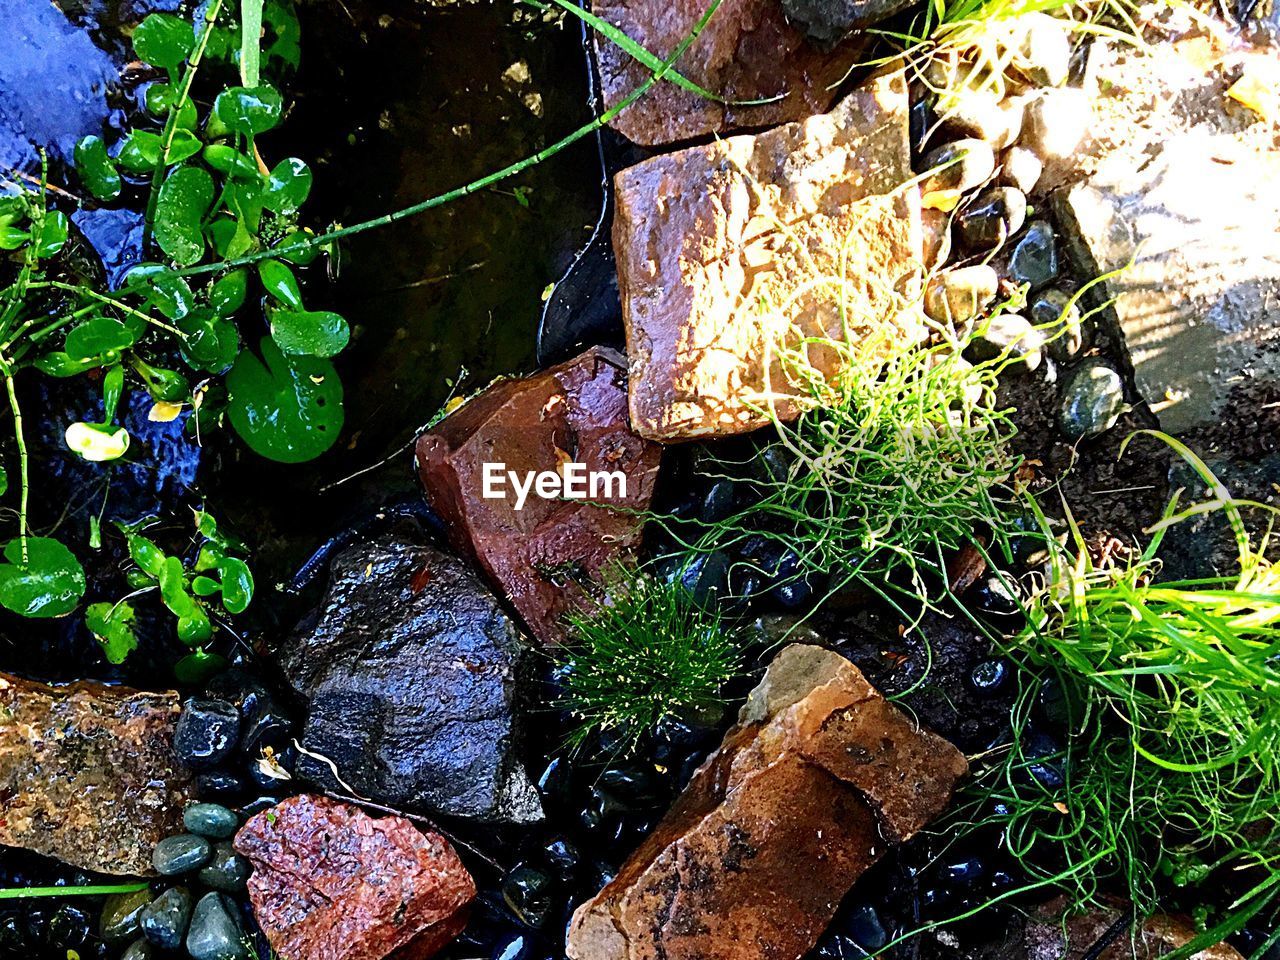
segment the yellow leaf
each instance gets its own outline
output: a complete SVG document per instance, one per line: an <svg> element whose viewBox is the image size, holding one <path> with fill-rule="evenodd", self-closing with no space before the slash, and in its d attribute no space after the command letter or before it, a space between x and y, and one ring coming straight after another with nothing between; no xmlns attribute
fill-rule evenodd
<svg viewBox="0 0 1280 960"><path fill-rule="evenodd" d="M184 404L165 401L158 401L153 404L148 414L148 421L164 423L171 422L177 418L181 412Z"/></svg>
<svg viewBox="0 0 1280 960"><path fill-rule="evenodd" d="M922 206L927 209L934 209L944 212L949 212L955 209L960 201L962 195L959 190L951 189L928 191L922 196Z"/></svg>

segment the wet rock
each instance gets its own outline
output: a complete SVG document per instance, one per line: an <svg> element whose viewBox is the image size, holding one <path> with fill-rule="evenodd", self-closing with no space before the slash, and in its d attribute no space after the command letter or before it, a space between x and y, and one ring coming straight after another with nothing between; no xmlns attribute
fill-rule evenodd
<svg viewBox="0 0 1280 960"><path fill-rule="evenodd" d="M1002 658L989 658L981 661L974 666L969 675L969 681L974 690L983 695L993 695L1003 690L1008 684L1012 675L1012 669L1008 661Z"/></svg>
<svg viewBox="0 0 1280 960"><path fill-rule="evenodd" d="M401 816L374 818L354 806L318 796L300 794L249 820L236 837L235 848L254 863L248 891L255 915L274 951L291 960L378 960L398 950L401 957L428 957L454 938L466 923L467 906L475 895L475 884L448 842L435 832L422 832Z"/></svg>
<svg viewBox="0 0 1280 960"><path fill-rule="evenodd" d="M244 782L234 774L223 771L206 771L198 774L195 779L195 791L197 795L212 800L224 800L236 797L244 791Z"/></svg>
<svg viewBox="0 0 1280 960"><path fill-rule="evenodd" d="M618 209L613 232L627 332L631 424L641 435L666 440L744 432L769 422L759 406L775 400L779 417L795 417L798 385L790 382L777 354L800 336L841 336L841 317L876 319L857 324L852 335L873 345L919 334L911 306L921 273L921 231L916 187L910 185L907 86L902 72L875 77L829 112L755 136L735 137L653 158L623 171L616 178ZM807 356L819 375L829 375L839 358L814 348ZM841 275L858 278L837 294L830 284ZM843 295L848 314L836 309Z"/></svg>
<svg viewBox="0 0 1280 960"><path fill-rule="evenodd" d="M981 361L992 360L1004 354L1019 358L1028 370L1037 370L1042 358L1043 336L1027 319L1017 314L1000 313L981 325L966 355L970 359Z"/></svg>
<svg viewBox="0 0 1280 960"><path fill-rule="evenodd" d="M1023 103L1020 98L1000 99L993 91L963 89L958 92L946 91L940 95L939 104L943 130L956 136L981 140L997 151L1015 142L1020 133L1023 120Z"/></svg>
<svg viewBox="0 0 1280 960"><path fill-rule="evenodd" d="M991 146L981 139L964 139L945 144L927 153L920 163L921 172L928 174L922 185L922 189L926 194L941 191L966 192L987 182L995 173L995 155Z"/></svg>
<svg viewBox="0 0 1280 960"><path fill-rule="evenodd" d="M163 950L176 950L181 944L191 916L193 904L190 892L184 886L169 888L161 894L144 909L139 919L141 929L145 937L150 943Z"/></svg>
<svg viewBox="0 0 1280 960"><path fill-rule="evenodd" d="M1061 360L1071 359L1080 353L1086 344L1080 310L1069 295L1057 288L1048 288L1033 296L1030 302L1030 318L1033 324L1041 330L1047 342L1047 347L1050 354Z"/></svg>
<svg viewBox="0 0 1280 960"><path fill-rule="evenodd" d="M151 693L87 682L52 687L0 673L0 796L4 797L4 815L0 819L0 844L26 848L96 872L119 875L151 875L150 851L158 841L181 828L181 813L190 789L189 773L180 766L172 745L179 708L174 692Z"/></svg>
<svg viewBox="0 0 1280 960"><path fill-rule="evenodd" d="M1021 34L1015 53L1010 62L1011 69L1036 86L1045 87L1057 87L1066 82L1070 70L1071 42L1066 23L1061 19L1039 12L1031 12L1017 19L1016 28Z"/></svg>
<svg viewBox="0 0 1280 960"><path fill-rule="evenodd" d="M152 863L157 873L166 876L174 876L197 869L207 862L213 849L205 838L189 834L180 834L175 836L165 838L157 844L152 853Z"/></svg>
<svg viewBox="0 0 1280 960"><path fill-rule="evenodd" d="M568 362L529 378L498 382L418 438L417 464L428 500L446 523L455 547L473 557L510 601L536 639L544 643L560 643L564 634L563 616L583 601L586 587L600 579L603 570L629 558L640 537L641 513L649 507L661 452L660 447L635 435L626 424L626 361L612 349L596 347ZM611 491L601 486L594 494L584 485L581 499L544 498L531 491L522 505L508 483L499 488L504 496L485 499L485 464L501 462L507 471L558 471L565 461L584 465L588 475L601 471L621 476Z"/></svg>
<svg viewBox="0 0 1280 960"><path fill-rule="evenodd" d="M821 47L829 48L854 32L876 24L910 6L910 0L782 0L782 6L789 21L803 30L807 37Z"/></svg>
<svg viewBox="0 0 1280 960"><path fill-rule="evenodd" d="M1029 226L1026 232L1016 243L1011 254L1009 267L1012 280L1016 283L1028 283L1032 292L1053 281L1060 274L1055 235L1049 223L1043 220L1034 220Z"/></svg>
<svg viewBox="0 0 1280 960"><path fill-rule="evenodd" d="M1109 900L1106 906L1063 918L1069 904L1065 897L1059 897L1037 909L1028 920L1024 934L1026 960L1083 960L1087 956L1092 960L1157 960L1192 940L1198 934L1190 921L1174 916L1157 914L1124 931L1100 952L1096 949L1124 913L1132 909L1128 904L1118 900ZM1241 953L1224 943L1193 954L1192 960L1243 960Z"/></svg>
<svg viewBox="0 0 1280 960"><path fill-rule="evenodd" d="M689 79L728 101L781 98L759 106L739 106L710 100L669 83L659 83L611 122L612 127L639 145L658 145L737 129L766 127L801 119L828 109L835 97L834 88L856 60L864 42L857 39L826 52L809 43L799 28L789 24L779 0L726 0L681 60L678 68ZM593 0L592 11L660 58L668 57L706 11L697 3L670 4L659 0ZM651 76L651 71L601 34L594 37L605 109L612 109ZM882 9L898 0L868 0L866 8Z"/></svg>
<svg viewBox="0 0 1280 960"><path fill-rule="evenodd" d="M1026 196L1015 187L995 187L980 193L958 216L956 226L961 244L968 252L982 252L1001 245L1024 225L1027 209Z"/></svg>
<svg viewBox="0 0 1280 960"><path fill-rule="evenodd" d="M1036 154L1043 161L1055 158L1069 158L1080 144L1088 128L1092 116L1088 94L1078 88L1057 88L1043 91L1029 100L1025 111L1023 129L1018 143Z"/></svg>
<svg viewBox="0 0 1280 960"><path fill-rule="evenodd" d="M218 804L203 802L188 806L184 812L183 819L184 826L192 833L211 839L225 839L231 837L239 827L239 821L233 811Z"/></svg>
<svg viewBox="0 0 1280 960"><path fill-rule="evenodd" d="M251 871L248 860L236 853L231 843L223 842L214 845L209 863L200 869L197 875L200 882L214 889L230 893L237 893L243 889Z"/></svg>
<svg viewBox="0 0 1280 960"><path fill-rule="evenodd" d="M1058 424L1063 435L1071 440L1091 437L1112 428L1125 408L1123 383L1118 373L1108 365L1099 361L1087 361L1072 371L1063 386L1058 415Z"/></svg>
<svg viewBox="0 0 1280 960"><path fill-rule="evenodd" d="M438 549L388 534L342 551L331 564L329 591L310 621L283 644L278 655L283 674L309 707L301 742L306 752L327 758L338 770L308 754L300 757L297 774L333 790L352 791L394 808L426 810L474 819L528 822L541 818L539 799L517 758L522 736L516 705L530 654L515 626L467 566Z"/></svg>
<svg viewBox="0 0 1280 960"><path fill-rule="evenodd" d="M187 951L194 960L250 960L252 955L234 902L224 894L211 892L204 895L197 903L191 918L185 944Z"/></svg>
<svg viewBox="0 0 1280 960"><path fill-rule="evenodd" d="M987 266L979 265L943 271L930 278L925 290L924 307L926 314L932 319L940 323L963 324L975 318L995 299L998 289L998 277L993 269Z"/></svg>
<svg viewBox="0 0 1280 960"><path fill-rule="evenodd" d="M1114 316L1124 333L1139 393L1155 408L1162 428L1177 433L1217 425L1231 408L1230 393L1242 383L1280 384L1280 331L1274 319L1280 296L1280 236L1273 226L1280 221L1280 148L1275 125L1227 109L1225 90L1238 68L1220 68L1210 54L1184 55L1179 44L1160 44L1146 54L1098 44L1091 48L1088 70L1096 86L1110 94L1099 98L1089 152L1078 159L1083 180L1057 193L1055 207L1067 252L1083 276L1096 277L1133 265L1107 278L1099 300L1113 300ZM1273 49L1257 53L1273 62Z"/></svg>
<svg viewBox="0 0 1280 960"><path fill-rule="evenodd" d="M152 896L148 890L143 889L129 893L110 895L104 902L99 922L99 934L101 939L111 944L118 944L138 935L139 929L139 918L142 911L150 902Z"/></svg>
<svg viewBox="0 0 1280 960"><path fill-rule="evenodd" d="M1018 188L1025 194L1031 194L1040 180L1044 167L1043 163L1034 151L1024 147L1014 146L1005 153L1002 162L1002 167L999 179L1001 183Z"/></svg>
<svg viewBox="0 0 1280 960"><path fill-rule="evenodd" d="M946 806L955 783L968 769L962 754L883 699L845 658L819 647L793 644L779 652L717 752L701 767L669 813L599 895L578 909L571 923L565 952L574 960L619 960L652 956L683 960L712 956L726 960L795 960L814 945L849 886L894 843L910 837Z"/></svg>
<svg viewBox="0 0 1280 960"><path fill-rule="evenodd" d="M201 769L214 766L229 757L235 749L240 735L240 713L234 705L224 701L195 697L184 704L175 735L174 744L180 758L192 768Z"/></svg>
<svg viewBox="0 0 1280 960"><path fill-rule="evenodd" d="M551 878L544 872L526 864L519 864L502 879L501 891L504 902L517 921L531 928L538 928L544 925L553 905Z"/></svg>
<svg viewBox="0 0 1280 960"><path fill-rule="evenodd" d="M152 954L151 944L143 938L135 941L126 949L122 955L121 960L151 960Z"/></svg>

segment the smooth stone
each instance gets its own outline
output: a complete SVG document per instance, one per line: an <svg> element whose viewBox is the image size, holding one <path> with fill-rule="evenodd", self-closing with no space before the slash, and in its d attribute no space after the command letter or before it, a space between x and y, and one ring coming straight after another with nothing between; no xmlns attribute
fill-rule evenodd
<svg viewBox="0 0 1280 960"><path fill-rule="evenodd" d="M921 169L928 174L922 184L922 190L926 193L941 191L966 192L988 181L995 172L995 156L993 148L983 140L968 138L943 145L927 153L921 162Z"/></svg>
<svg viewBox="0 0 1280 960"><path fill-rule="evenodd" d="M195 781L196 795L214 800L218 800L234 798L244 791L244 781L234 774L224 771L207 771L197 775Z"/></svg>
<svg viewBox="0 0 1280 960"><path fill-rule="evenodd" d="M1018 188L1025 194L1030 194L1039 182L1044 169L1044 164L1038 155L1030 149L1020 146L1012 146L1004 155L999 179L1000 183Z"/></svg>
<svg viewBox="0 0 1280 960"><path fill-rule="evenodd" d="M124 952L121 957L121 960L151 960L152 954L152 949L150 943L144 939L138 939L131 944Z"/></svg>
<svg viewBox="0 0 1280 960"><path fill-rule="evenodd" d="M961 245L970 252L978 252L1002 245L1010 237L1022 228L1026 218L1027 206L1025 195L1015 187L994 187L980 193L958 216L956 226Z"/></svg>
<svg viewBox="0 0 1280 960"><path fill-rule="evenodd" d="M992 575L982 579L971 592L970 596L973 606L981 613L991 618L1005 619L1022 616L1021 604L1007 583L1007 578L997 575Z"/></svg>
<svg viewBox="0 0 1280 960"><path fill-rule="evenodd" d="M1050 354L1060 360L1068 360L1080 353L1086 345L1080 310L1068 294L1058 288L1047 288L1032 297L1030 304L1030 317L1033 324L1043 333Z"/></svg>
<svg viewBox="0 0 1280 960"><path fill-rule="evenodd" d="M121 943L137 935L139 928L139 914L151 902L151 893L146 889L136 891L108 896L104 902L99 923L99 937L109 944Z"/></svg>
<svg viewBox="0 0 1280 960"><path fill-rule="evenodd" d="M174 733L174 749L187 764L196 769L211 767L230 756L237 745L240 733L240 713L234 705L223 701L195 697L184 705Z"/></svg>
<svg viewBox="0 0 1280 960"><path fill-rule="evenodd" d="M714 482L703 497L699 513L699 519L705 524L713 524L728 517L732 512L735 500L735 489L733 481L725 479Z"/></svg>
<svg viewBox="0 0 1280 960"><path fill-rule="evenodd" d="M702 553L678 570L679 583L687 590L696 603L703 605L711 603L715 598L724 596L728 593L727 586L730 563L728 556L722 551L714 551L709 553Z"/></svg>
<svg viewBox="0 0 1280 960"><path fill-rule="evenodd" d="M1071 440L1093 437L1113 427L1125 408L1123 381L1118 373L1107 364L1097 361L1088 361L1075 369L1064 383L1058 414L1058 426L1064 436Z"/></svg>
<svg viewBox="0 0 1280 960"><path fill-rule="evenodd" d="M501 889L504 902L516 919L530 928L539 928L545 923L553 905L551 878L545 873L527 865L521 864L512 869L503 880Z"/></svg>
<svg viewBox="0 0 1280 960"><path fill-rule="evenodd" d="M233 811L219 804L202 802L188 806L183 815L183 824L189 832L212 839L226 839L234 835L239 826L239 819Z"/></svg>
<svg viewBox="0 0 1280 960"><path fill-rule="evenodd" d="M1071 40L1064 22L1060 19L1041 12L1030 12L1019 17L1017 22L1023 33L1012 63L1014 69L1034 85L1045 87L1058 87L1065 83L1069 75L1071 54Z"/></svg>
<svg viewBox="0 0 1280 960"><path fill-rule="evenodd" d="M547 843L544 847L544 856L549 865L562 874L571 874L578 866L581 861L581 855L577 847L569 840L562 838L557 838Z"/></svg>
<svg viewBox="0 0 1280 960"><path fill-rule="evenodd" d="M1001 100L991 91L970 89L941 95L938 110L942 119L941 126L950 133L983 141L998 150L1008 146L1015 141L1020 133L1023 120L1023 105L1020 97Z"/></svg>
<svg viewBox="0 0 1280 960"><path fill-rule="evenodd" d="M140 917L140 928L148 941L163 950L175 950L180 946L192 911L192 898L190 892L184 887L179 886L168 889L158 896L145 908Z"/></svg>
<svg viewBox="0 0 1280 960"><path fill-rule="evenodd" d="M1027 105L1019 143L1036 153L1042 160L1068 157L1078 148L1087 130L1093 113L1088 95L1084 90L1073 88L1057 88L1043 91L1031 99Z"/></svg>
<svg viewBox="0 0 1280 960"><path fill-rule="evenodd" d="M248 860L236 852L231 842L222 842L214 845L213 853L209 863L200 869L197 875L200 882L211 888L230 893L237 893L244 889L251 872L251 866Z"/></svg>
<svg viewBox="0 0 1280 960"><path fill-rule="evenodd" d="M851 910L845 924L846 931L861 948L868 951L876 951L886 947L889 937L877 912L871 904L861 903Z"/></svg>
<svg viewBox="0 0 1280 960"><path fill-rule="evenodd" d="M993 657L978 662L971 670L969 676L969 683L975 691L984 695L992 695L1001 691L1009 682L1012 672L1008 661L1002 658Z"/></svg>
<svg viewBox="0 0 1280 960"><path fill-rule="evenodd" d="M1031 222L1025 234L1016 243L1011 254L1009 268L1012 279L1018 283L1028 283L1033 291L1051 282L1058 277L1060 269L1055 236L1052 228L1046 220L1036 220Z"/></svg>
<svg viewBox="0 0 1280 960"><path fill-rule="evenodd" d="M250 960L250 954L235 906L223 893L211 892L199 899L192 916L186 939L186 950L196 960Z"/></svg>
<svg viewBox="0 0 1280 960"><path fill-rule="evenodd" d="M977 334L966 352L966 356L980 362L993 360L1003 355L1019 358L1028 370L1034 370L1039 367L1042 359L1043 335L1022 315L1007 313L1000 313L979 326Z"/></svg>
<svg viewBox="0 0 1280 960"><path fill-rule="evenodd" d="M190 834L182 834L161 840L153 850L152 863L157 872L166 876L173 876L194 870L204 865L210 859L212 848L206 838Z"/></svg>
<svg viewBox="0 0 1280 960"><path fill-rule="evenodd" d="M72 951L84 945L91 935L92 921L88 912L80 907L65 903L57 908L48 919L49 943L61 951Z"/></svg>
<svg viewBox="0 0 1280 960"><path fill-rule="evenodd" d="M926 288L924 300L924 308L927 315L936 322L962 324L975 318L995 299L998 289L998 275L985 264L944 271L931 278Z"/></svg>

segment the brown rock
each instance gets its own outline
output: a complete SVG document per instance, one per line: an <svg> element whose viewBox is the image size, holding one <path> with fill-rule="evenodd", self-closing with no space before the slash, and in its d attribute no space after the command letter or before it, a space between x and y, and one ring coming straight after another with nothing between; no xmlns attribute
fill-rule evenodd
<svg viewBox="0 0 1280 960"><path fill-rule="evenodd" d="M584 584L597 580L603 568L627 559L639 540L641 520L634 512L648 509L661 455L660 447L633 434L626 424L625 362L616 351L599 347L530 378L498 382L418 438L417 462L428 500L447 523L451 540L458 549L474 557L506 595L535 638L550 644L563 638L562 616L584 595ZM606 496L602 488L594 500L544 499L531 491L521 510L508 483L503 499L483 499L485 463L503 463L509 471L558 471L564 462L584 463L586 470L620 473L626 479L625 495Z"/></svg>
<svg viewBox="0 0 1280 960"><path fill-rule="evenodd" d="M963 756L945 740L919 726L878 694L853 665L832 650L795 643L779 652L722 744L695 775L666 817L603 891L577 911L570 925L566 952L572 960L795 960L814 945L848 888L894 843L908 839L947 805L954 785L968 768Z"/></svg>
<svg viewBox="0 0 1280 960"><path fill-rule="evenodd" d="M89 870L114 875L152 875L151 852L158 840L181 831L181 812L189 797L189 772L180 765L171 745L180 707L176 692L153 693L86 682L54 687L0 673L0 844L25 848Z"/></svg>
<svg viewBox="0 0 1280 960"><path fill-rule="evenodd" d="M247 885L254 913L273 950L284 960L379 960L395 952L396 960L423 960L450 942L465 926L468 905L475 895L475 883L447 840L435 832L422 832L402 816L373 817L354 806L317 795L297 795L251 818L237 834L234 848L252 862L255 870Z"/></svg>
<svg viewBox="0 0 1280 960"><path fill-rule="evenodd" d="M662 80L610 123L623 135L642 145L660 145L704 135L789 122L826 110L835 98L834 88L853 66L865 44L856 39L824 52L809 44L799 30L788 24L779 0L723 0L703 32L675 66L688 79L727 101L767 99L773 102L754 106L741 106L713 101ZM592 0L593 13L621 29L649 51L666 60L707 11L703 0ZM612 109L651 76L652 71L597 32L594 40L606 109Z"/></svg>
<svg viewBox="0 0 1280 960"><path fill-rule="evenodd" d="M1111 933L1111 928L1130 907L1121 901L1068 918L1064 927L1062 914L1067 905L1066 897L1060 897L1041 908L1027 923L1025 931L1026 960L1083 960L1088 954L1092 960L1157 960L1191 941L1197 935L1194 927L1185 920L1170 915L1155 915L1140 924L1135 931L1131 928L1120 932L1101 953L1091 954L1096 945ZM1224 942L1193 954L1191 960L1244 960L1239 952Z"/></svg>
<svg viewBox="0 0 1280 960"><path fill-rule="evenodd" d="M805 374L830 375L842 362L831 350L810 349L800 370L784 367L777 348L794 348L802 336L843 337L843 317L847 317L853 342L874 351L903 336L918 336L916 301L923 257L918 190L912 185L907 131L908 101L904 76L899 72L875 78L829 113L754 136L740 136L654 158L622 171L616 178L618 208L613 230L630 365L631 426L641 435L666 440L748 431L769 422L763 409L772 397L783 419L801 412L793 397L812 395Z"/></svg>

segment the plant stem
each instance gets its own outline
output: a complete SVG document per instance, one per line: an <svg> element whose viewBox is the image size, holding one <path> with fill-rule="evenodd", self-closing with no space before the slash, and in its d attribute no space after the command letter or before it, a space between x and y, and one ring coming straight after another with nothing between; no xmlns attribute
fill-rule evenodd
<svg viewBox="0 0 1280 960"><path fill-rule="evenodd" d="M55 897L128 893L146 889L150 885L145 882L105 885L26 887L0 888L0 900L42 897Z"/></svg>
<svg viewBox="0 0 1280 960"><path fill-rule="evenodd" d="M603 114L540 151L469 183L401 209L357 224L340 228L306 239L259 251L229 260L193 266L173 271L175 276L189 276L213 273L246 265L270 258L285 257L402 220L409 218L469 195L522 172L555 155L579 140L606 125L637 101L668 73L700 35L723 0L712 0L704 14L661 66L633 91Z"/></svg>
<svg viewBox="0 0 1280 960"><path fill-rule="evenodd" d="M7 360L0 357L0 374L4 377L6 390L13 414L15 438L19 454L20 470L20 506L19 510L20 538L23 562L28 561L28 520L29 474L28 452L25 442L22 417L13 377Z"/></svg>
<svg viewBox="0 0 1280 960"><path fill-rule="evenodd" d="M28 285L28 289L51 288L81 294L117 309L180 338L186 339L186 334L175 327L157 319L146 313L130 306L120 300L101 293L89 287L57 281L46 280L34 282Z"/></svg>

